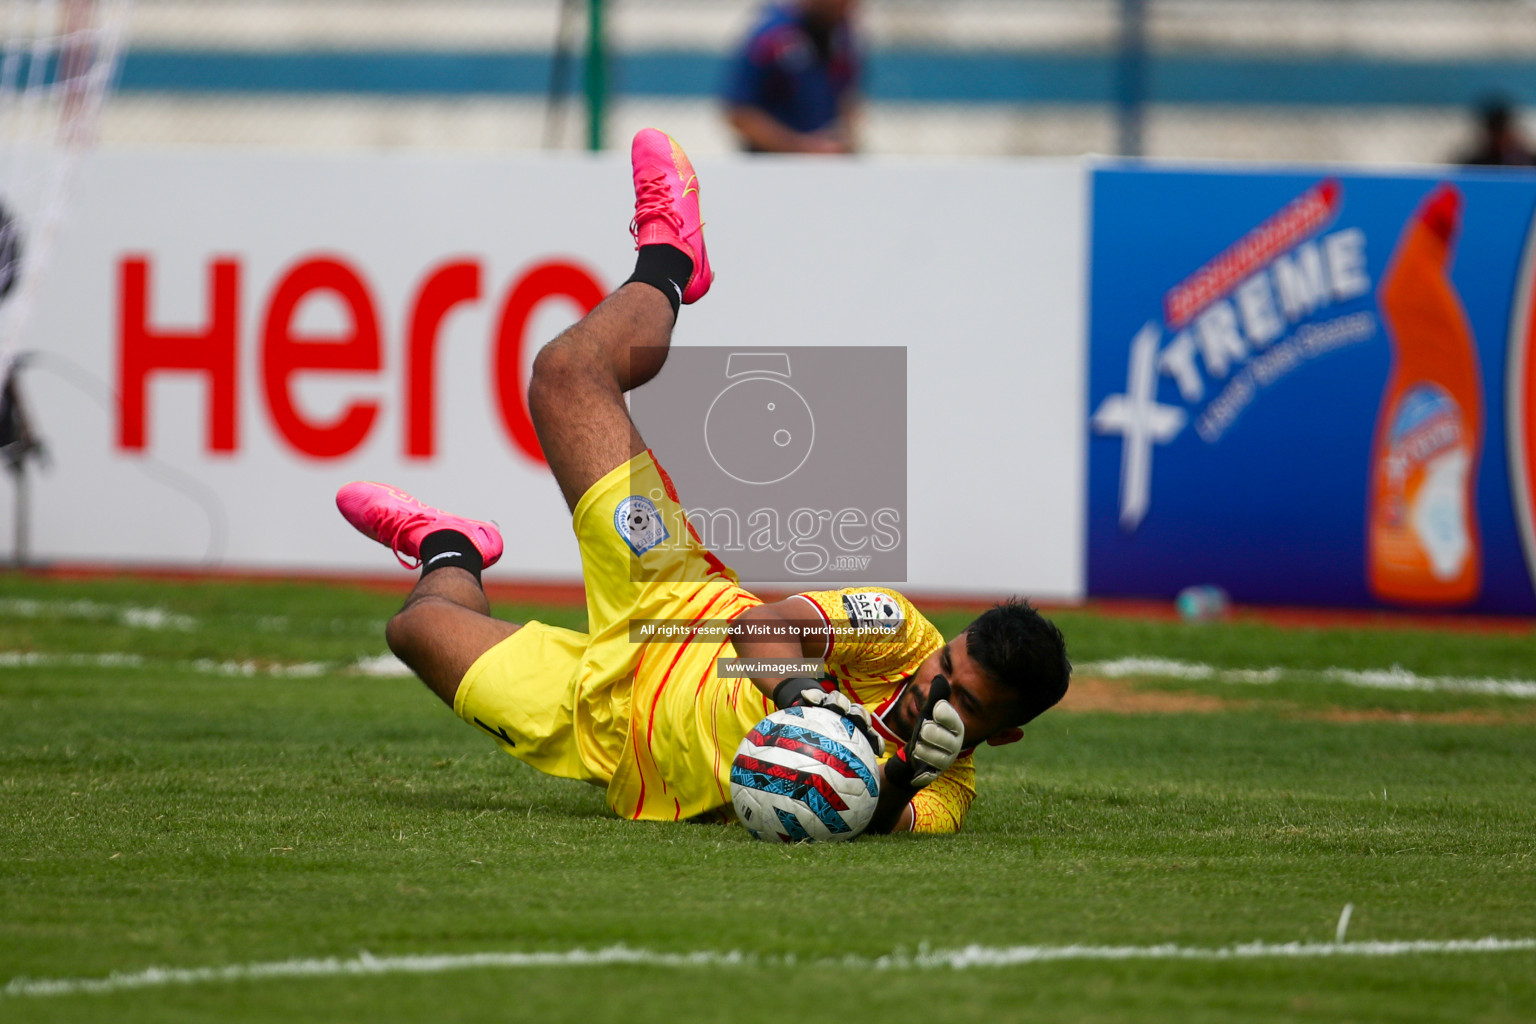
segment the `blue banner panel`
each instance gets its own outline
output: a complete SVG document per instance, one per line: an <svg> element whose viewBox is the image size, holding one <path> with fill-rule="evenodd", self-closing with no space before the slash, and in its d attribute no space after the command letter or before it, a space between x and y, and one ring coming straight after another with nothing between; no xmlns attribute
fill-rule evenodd
<svg viewBox="0 0 1536 1024"><path fill-rule="evenodd" d="M1533 384L1531 283L1536 174L1437 170L1388 176L1298 171L1161 170L1118 164L1094 172L1089 366L1088 587L1090 595L1170 597L1187 585L1216 584L1242 602L1536 613L1536 528L1532 521Z"/></svg>

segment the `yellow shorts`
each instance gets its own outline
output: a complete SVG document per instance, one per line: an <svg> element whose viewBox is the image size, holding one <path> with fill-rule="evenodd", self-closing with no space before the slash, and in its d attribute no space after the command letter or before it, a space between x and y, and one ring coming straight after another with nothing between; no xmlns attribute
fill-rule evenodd
<svg viewBox="0 0 1536 1024"><path fill-rule="evenodd" d="M506 752L549 774L610 787L609 802L620 814L651 817L660 813L647 811L635 758L646 757L645 774L657 769L648 745L659 741L655 722L657 699L671 672L735 653L729 648L690 652L684 664L654 643L632 642L629 626L632 619L730 618L761 601L739 587L735 574L706 549L689 527L670 480L648 451L609 472L583 495L572 516L582 558L588 617L587 634L531 621L476 660L462 680L454 702L457 715L491 735ZM693 730L679 710L677 730L663 723L662 734ZM650 656L637 690L637 670L648 651ZM631 796L615 792L613 786L638 790ZM718 799L704 792L693 803ZM678 799L678 814L690 801Z"/></svg>

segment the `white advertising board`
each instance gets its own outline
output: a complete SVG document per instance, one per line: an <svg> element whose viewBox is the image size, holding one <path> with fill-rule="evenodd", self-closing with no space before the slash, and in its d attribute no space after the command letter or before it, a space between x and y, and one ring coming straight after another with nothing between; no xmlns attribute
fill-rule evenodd
<svg viewBox="0 0 1536 1024"><path fill-rule="evenodd" d="M508 551L488 580L577 580L580 568L565 506L529 438L523 390L535 350L581 313L580 296L612 290L632 269L630 168L622 155L515 158L333 157L217 152L100 153L85 165L23 348L37 351L23 381L35 423L53 458L32 487L32 558L43 562L352 574L382 574L390 555L356 536L333 509L334 490L349 479L384 479L440 506L500 522ZM1078 162L830 162L725 158L698 163L716 285L700 304L683 309L674 344L727 346L903 345L908 351L908 589L918 593L1022 594L1067 600L1083 595L1085 172Z"/></svg>

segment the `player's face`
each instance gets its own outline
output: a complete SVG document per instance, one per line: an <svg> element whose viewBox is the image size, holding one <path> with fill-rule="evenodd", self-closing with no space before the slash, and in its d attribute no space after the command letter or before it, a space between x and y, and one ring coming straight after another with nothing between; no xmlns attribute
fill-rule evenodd
<svg viewBox="0 0 1536 1024"><path fill-rule="evenodd" d="M1011 693L993 681L968 654L968 634L962 633L923 662L898 701L885 716L885 723L899 736L909 736L927 699L934 677L941 674L947 678L951 687L950 702L959 714L965 727L965 745L968 749L986 741L995 744L1010 742L1019 737L1019 731L1011 726L1017 701Z"/></svg>

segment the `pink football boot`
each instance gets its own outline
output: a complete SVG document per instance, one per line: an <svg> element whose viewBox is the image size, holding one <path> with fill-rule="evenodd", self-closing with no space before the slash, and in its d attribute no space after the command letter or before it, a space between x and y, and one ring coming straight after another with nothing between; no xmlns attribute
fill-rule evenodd
<svg viewBox="0 0 1536 1024"><path fill-rule="evenodd" d="M698 179L686 154L676 141L659 130L647 128L637 133L632 144L632 162L637 208L630 228L638 247L653 244L671 245L691 256L694 266L693 274L681 291L681 303L694 303L707 292L713 280L704 241L700 216Z"/></svg>
<svg viewBox="0 0 1536 1024"><path fill-rule="evenodd" d="M482 556L484 566L488 568L498 560L503 552L503 540L495 524L455 516L425 505L404 492L384 484L358 481L346 484L336 494L337 507L349 523L366 536L392 549L402 566L412 570L420 566L420 543L428 534L441 530L453 530L467 536ZM407 562L406 557L415 559L415 563Z"/></svg>

